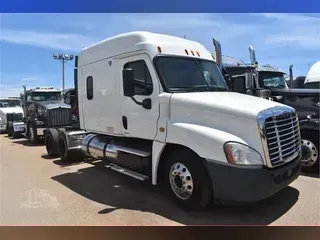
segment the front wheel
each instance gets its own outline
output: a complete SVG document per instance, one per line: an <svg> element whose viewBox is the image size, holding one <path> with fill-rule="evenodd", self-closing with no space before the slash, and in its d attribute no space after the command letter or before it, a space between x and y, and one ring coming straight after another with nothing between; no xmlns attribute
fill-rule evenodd
<svg viewBox="0 0 320 240"><path fill-rule="evenodd" d="M213 193L211 181L210 177L205 166L202 161L203 161L200 157L192 152L185 150L176 150L170 154L166 161L164 174L165 186L169 194L178 205L183 208L189 210L203 210L209 206L213 199Z"/></svg>
<svg viewBox="0 0 320 240"><path fill-rule="evenodd" d="M7 127L7 135L8 137L12 137L13 135L13 131L14 133L13 128L13 122L11 121L9 121Z"/></svg>
<svg viewBox="0 0 320 240"><path fill-rule="evenodd" d="M302 153L302 157L301 161L302 171L312 173L319 172L319 133L317 132L303 131L301 133Z"/></svg>
<svg viewBox="0 0 320 240"><path fill-rule="evenodd" d="M28 139L31 143L36 144L38 143L38 137L36 127L35 128L34 124L30 123L29 125L28 123Z"/></svg>

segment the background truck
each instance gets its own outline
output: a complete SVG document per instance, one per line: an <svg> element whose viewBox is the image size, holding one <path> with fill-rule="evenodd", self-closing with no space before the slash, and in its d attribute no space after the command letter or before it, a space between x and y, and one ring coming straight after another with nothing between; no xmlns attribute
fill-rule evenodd
<svg viewBox="0 0 320 240"><path fill-rule="evenodd" d="M24 129L24 133L30 142L35 144L39 142L40 138L44 138L46 128L53 126L57 126L62 125L64 126L72 120L72 114L67 110L72 108L70 105L66 104L62 101L62 95L60 90L52 87L38 87L31 89L27 90L26 86L23 86L24 91L22 95L21 93L22 106L24 110L24 117L23 121Z"/></svg>
<svg viewBox="0 0 320 240"><path fill-rule="evenodd" d="M178 205L187 209L205 209L213 199L224 202L255 202L268 197L284 188L298 177L300 170L301 147L299 125L295 109L282 104L234 92L230 92L218 66L206 48L199 43L181 38L147 32L131 32L110 38L83 49L75 59L74 83L78 110L79 128L58 126L52 129L58 132L58 151L62 161L77 160L84 157L105 161L106 167L142 181L151 180L153 185L161 185Z"/></svg>
<svg viewBox="0 0 320 240"><path fill-rule="evenodd" d="M63 106L64 106L62 111L53 110L59 114L60 111L61 116L68 116L67 120L62 117L56 118L55 122L48 120L46 125L44 127L43 131L45 142L46 149L49 156L54 157L59 156L58 149L58 139L59 133L57 129L52 126L58 127L62 127L67 128L76 129L80 128L78 119L78 115L77 98L76 91L74 88L70 88L64 90L62 94L62 99L64 103ZM62 106L60 102L59 104L55 106L60 108ZM48 114L45 118L54 117ZM49 111L53 111L52 105ZM71 119L69 118L71 114Z"/></svg>
<svg viewBox="0 0 320 240"><path fill-rule="evenodd" d="M214 44L216 48L216 53L221 55L216 58L223 60L218 62L224 74L229 83L229 86L232 91L260 97L288 105L296 109L300 123L302 150L302 162L301 162L304 172L319 172L319 146L320 124L319 115L320 107L319 98L320 94L318 89L295 89L289 88L285 80L285 73L280 71L276 68L269 65L260 66L256 60L255 51L250 45L249 49L251 64L246 64L241 60L233 58L223 58L220 44L217 40L213 39ZM290 76L292 79L292 65L290 68Z"/></svg>
<svg viewBox="0 0 320 240"><path fill-rule="evenodd" d="M10 97L8 98L0 98L0 132L3 133L7 133L9 137L11 137L16 138L20 136L23 131L23 125L19 124L22 120L24 115L23 116L23 111L19 97Z"/></svg>
<svg viewBox="0 0 320 240"><path fill-rule="evenodd" d="M319 91L320 87L320 61L314 63L309 70L306 77L304 84L304 88L318 89Z"/></svg>

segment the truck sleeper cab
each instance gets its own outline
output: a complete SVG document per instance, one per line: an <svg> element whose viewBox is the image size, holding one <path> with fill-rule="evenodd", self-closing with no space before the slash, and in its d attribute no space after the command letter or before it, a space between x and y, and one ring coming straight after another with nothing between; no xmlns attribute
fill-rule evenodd
<svg viewBox="0 0 320 240"><path fill-rule="evenodd" d="M255 202L268 197L282 189L298 177L300 170L300 132L295 110L282 104L242 94L230 92L218 66L206 48L197 42L171 36L145 32L132 32L110 38L83 49L75 60L75 87L78 98L78 116L80 129L57 128L59 132L59 153L62 160L66 161L79 158L82 153L87 158L106 160L107 166L111 169L143 181L151 179L153 185L161 184L178 205L187 209L205 209L213 199L225 201L246 202Z"/></svg>

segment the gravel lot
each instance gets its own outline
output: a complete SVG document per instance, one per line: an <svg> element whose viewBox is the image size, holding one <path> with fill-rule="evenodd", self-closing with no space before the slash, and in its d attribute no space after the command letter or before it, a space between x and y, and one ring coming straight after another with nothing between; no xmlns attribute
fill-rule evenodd
<svg viewBox="0 0 320 240"><path fill-rule="evenodd" d="M143 183L105 168L101 162L78 163L66 166L61 163L59 159L51 159L45 156L45 146L30 146L25 139L11 140L4 135L0 135L1 156L0 161L0 181L1 185L0 200L0 224L5 225L143 225L175 225L218 224L222 225L226 224L239 225L248 224L271 225L320 225L320 179L314 176L301 176L289 187L272 197L257 204L245 207L220 207L214 206L204 213L188 213L178 208L174 205L154 187L149 183Z"/></svg>

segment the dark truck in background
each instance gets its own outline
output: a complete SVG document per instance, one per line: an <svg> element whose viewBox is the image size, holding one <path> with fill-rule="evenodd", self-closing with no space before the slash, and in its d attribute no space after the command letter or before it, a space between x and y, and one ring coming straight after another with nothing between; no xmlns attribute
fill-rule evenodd
<svg viewBox="0 0 320 240"><path fill-rule="evenodd" d="M44 130L45 145L48 155L52 157L59 157L58 147L59 131L63 131L66 129L76 129L80 128L78 118L78 112L77 103L78 105L77 94L75 88L70 88L65 90L64 90L62 94L64 106L69 106L63 109L58 107L55 113L59 117L57 121L51 121L51 124L46 126Z"/></svg>
<svg viewBox="0 0 320 240"><path fill-rule="evenodd" d="M280 71L275 67L268 65L260 66L256 60L255 52L251 46L249 48L251 63L247 64L237 58L223 56L221 50L221 45L217 40L213 39L216 52L215 56L219 65L227 81L231 91L247 94L275 101L295 108L298 114L302 141L302 171L307 172L314 172L319 173L319 146L320 124L319 114L320 110L319 89L303 89L289 88L285 79L286 73ZM290 66L290 73L292 78L292 66ZM277 128L274 129L276 136L278 132ZM290 145L292 143L288 142L284 144ZM277 150L277 145L273 147ZM289 135L294 133L286 133Z"/></svg>
<svg viewBox="0 0 320 240"><path fill-rule="evenodd" d="M32 89L28 89L23 85L24 92L21 96L21 100L24 113L24 117L23 121L25 128L24 135L31 143L36 144L40 143L40 140L43 139L46 141L51 141L53 137L54 133L46 130L49 128L54 127L64 126L70 123L76 123L78 119L74 119L72 112L72 106L64 101L71 103L73 89L69 89L63 92L58 89L54 89L53 87L37 87ZM51 143L53 149L52 155L54 155L54 142Z"/></svg>

